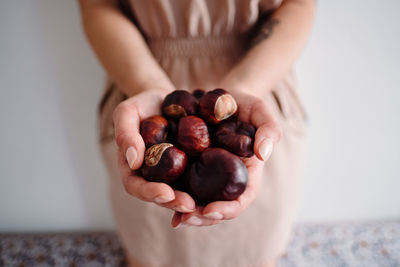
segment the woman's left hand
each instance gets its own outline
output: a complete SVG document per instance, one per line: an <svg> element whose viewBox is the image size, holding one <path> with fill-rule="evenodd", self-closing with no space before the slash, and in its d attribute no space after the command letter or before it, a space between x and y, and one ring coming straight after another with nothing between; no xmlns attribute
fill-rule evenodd
<svg viewBox="0 0 400 267"><path fill-rule="evenodd" d="M206 226L220 223L226 220L234 219L238 216L255 200L262 177L264 165L271 154L274 146L279 140L281 135L281 130L273 112L268 106L264 100L255 96L242 92L231 92L237 102L239 109L239 117L241 121L247 122L253 124L257 129L255 136L254 148L255 156L248 158L241 158L248 170L248 183L245 191L236 200L230 201L219 201L213 202L204 207L196 207L195 212L185 213L175 212L171 222L172 227L177 227L181 225Z"/></svg>

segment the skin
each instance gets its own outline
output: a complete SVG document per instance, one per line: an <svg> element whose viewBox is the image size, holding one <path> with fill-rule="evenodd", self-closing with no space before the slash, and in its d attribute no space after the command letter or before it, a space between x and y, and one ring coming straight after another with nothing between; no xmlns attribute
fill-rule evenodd
<svg viewBox="0 0 400 267"><path fill-rule="evenodd" d="M245 191L237 200L213 202L205 207L196 207L193 199L186 193L174 190L166 184L160 183L148 182L134 172L142 166L145 149L144 143L139 133L139 124L141 120L160 113L160 106L163 98L176 88L154 58L140 33L133 23L123 15L116 0L79 0L83 26L89 41L98 58L110 77L129 98L118 105L114 113L114 120L116 141L119 148L118 161L122 181L128 193L144 201L153 202L160 206L175 210L171 223L173 227L192 225L203 226L217 224L237 217L255 200L262 177L262 170L268 155L263 155L266 144L272 145L280 141L281 131L275 115L259 96L267 94L284 76L292 67L304 47L311 28L315 6L314 0L284 0L282 4L263 25L251 48L240 62L232 68L216 87L228 88L237 101L241 112L240 116L242 120L254 124L257 128L254 147L255 156L244 160L249 172L249 182ZM131 168L129 165L126 156L129 147L131 152ZM215 211L221 215L221 219L215 219ZM197 218L193 224L192 216Z"/></svg>
<svg viewBox="0 0 400 267"><path fill-rule="evenodd" d="M259 36L255 38L256 42L241 62L232 69L221 82L220 86L223 88L230 88L230 90L243 91L243 88L252 88L245 92L255 96L264 95L276 85L292 67L299 56L305 45L310 32L315 11L315 4L314 0L284 0L281 5L272 15L269 21L266 21L261 29Z"/></svg>

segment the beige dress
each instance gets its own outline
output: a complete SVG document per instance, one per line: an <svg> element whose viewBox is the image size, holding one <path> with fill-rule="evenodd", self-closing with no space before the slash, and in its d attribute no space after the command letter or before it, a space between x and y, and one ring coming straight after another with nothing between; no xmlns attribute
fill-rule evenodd
<svg viewBox="0 0 400 267"><path fill-rule="evenodd" d="M100 125L102 150L110 175L110 194L118 232L130 257L146 266L200 267L243 266L258 266L275 259L283 253L287 244L295 211L298 187L303 155L304 127L304 113L296 93L293 75L289 72L270 94L262 96L276 113L283 130L283 136L265 167L264 176L257 198L247 210L237 218L218 225L207 227L185 227L172 229L169 223L174 212L151 203L142 202L127 194L121 183L116 165L116 146L113 138L112 113L116 105L126 97L112 84L108 87L101 104L100 117ZM282 3L278 0L130 0L131 10L155 57L177 88L191 90L197 88L214 89L220 80L239 59L243 55L248 40L245 35L255 24L260 16L275 9Z"/></svg>

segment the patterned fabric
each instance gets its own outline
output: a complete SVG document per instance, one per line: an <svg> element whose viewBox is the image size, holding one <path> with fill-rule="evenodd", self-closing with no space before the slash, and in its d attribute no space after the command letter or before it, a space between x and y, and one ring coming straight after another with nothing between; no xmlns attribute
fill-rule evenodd
<svg viewBox="0 0 400 267"><path fill-rule="evenodd" d="M386 221L363 223L329 224L305 224L297 225L293 233L291 242L286 253L279 262L278 267L360 267L400 267L400 220L395 221ZM116 234L109 232L98 232L100 233L23 234L0 234L0 266L109 266L127 266L124 252Z"/></svg>
<svg viewBox="0 0 400 267"><path fill-rule="evenodd" d="M119 240L115 233L107 232L100 232L98 233L74 233L70 234L66 233L56 234L6 234L0 235L0 266L16 266L20 267L43 266L64 266L69 267L86 266L90 267L101 266L128 266L125 259L125 254L122 248Z"/></svg>
<svg viewBox="0 0 400 267"><path fill-rule="evenodd" d="M320 225L301 225L297 226L293 234L291 243L281 260L278 267L354 267L400 267L400 220L395 221L385 221L369 223L356 223Z"/></svg>

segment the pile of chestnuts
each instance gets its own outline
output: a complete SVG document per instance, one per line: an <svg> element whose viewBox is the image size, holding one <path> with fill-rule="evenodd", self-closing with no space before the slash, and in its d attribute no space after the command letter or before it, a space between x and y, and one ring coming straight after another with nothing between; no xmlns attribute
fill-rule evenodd
<svg viewBox="0 0 400 267"><path fill-rule="evenodd" d="M253 148L254 139L256 128L252 125L238 120L238 106L233 96L223 89L217 89L207 92L198 88L192 94L183 90L176 90L165 97L161 107L163 116L157 115L143 120L140 125L140 131L146 146L145 158L141 171L144 178L149 181L162 182L170 185L174 188L188 193L201 205L220 200L233 200L242 194L247 185L248 177L247 168L239 157L250 157L254 155Z"/></svg>

